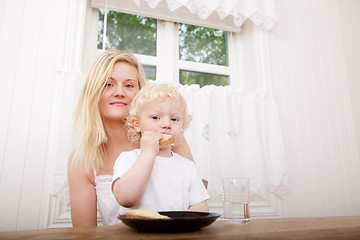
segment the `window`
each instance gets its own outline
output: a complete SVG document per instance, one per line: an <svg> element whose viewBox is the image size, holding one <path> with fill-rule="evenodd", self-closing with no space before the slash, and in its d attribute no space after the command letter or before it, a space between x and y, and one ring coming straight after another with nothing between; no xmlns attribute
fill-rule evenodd
<svg viewBox="0 0 360 240"><path fill-rule="evenodd" d="M182 84L199 84L201 87L207 85L225 86L230 84L230 77L228 50L228 31L178 23L163 21L152 18L112 11L108 11L107 16L106 30L104 20L104 9L99 9L97 44L97 49L103 49L116 48L130 51L136 54L139 59L143 64L147 78L153 80L180 82ZM169 51L160 53L164 48L164 43ZM106 31L106 43L103 42L104 36L104 31ZM173 69L177 74L170 73Z"/></svg>

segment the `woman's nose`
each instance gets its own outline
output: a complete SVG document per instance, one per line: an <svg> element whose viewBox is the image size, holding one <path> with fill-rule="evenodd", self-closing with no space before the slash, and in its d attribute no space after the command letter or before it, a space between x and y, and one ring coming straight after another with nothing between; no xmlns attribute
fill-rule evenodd
<svg viewBox="0 0 360 240"><path fill-rule="evenodd" d="M115 86L114 90L114 94L115 98L117 96L124 96L124 90L122 86L121 85L116 85L118 86Z"/></svg>

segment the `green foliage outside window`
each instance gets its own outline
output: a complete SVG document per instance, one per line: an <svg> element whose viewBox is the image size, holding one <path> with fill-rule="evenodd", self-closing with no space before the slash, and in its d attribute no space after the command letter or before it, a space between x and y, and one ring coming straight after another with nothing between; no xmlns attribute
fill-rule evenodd
<svg viewBox="0 0 360 240"><path fill-rule="evenodd" d="M179 58L182 60L205 63L220 65L224 66L228 65L227 60L227 33L226 31L197 26L184 24L179 24Z"/></svg>
<svg viewBox="0 0 360 240"><path fill-rule="evenodd" d="M180 77L180 83L185 85L185 84L189 85L194 84L199 84L201 88L202 87L206 85L210 85L223 86L229 85L229 78L228 76L220 75L205 73L186 71L180 70L180 74L179 79Z"/></svg>
<svg viewBox="0 0 360 240"><path fill-rule="evenodd" d="M106 49L114 48L128 51L139 54L154 56L156 56L156 35L157 21L156 19L139 16L112 11L108 11L107 18L106 39L107 37L106 45ZM103 42L104 22L104 10L100 8L99 13L98 36L98 49L102 49Z"/></svg>

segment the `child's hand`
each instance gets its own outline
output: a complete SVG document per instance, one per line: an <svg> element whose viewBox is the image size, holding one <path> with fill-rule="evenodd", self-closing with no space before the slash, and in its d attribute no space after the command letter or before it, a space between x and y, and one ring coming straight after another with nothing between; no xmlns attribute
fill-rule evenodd
<svg viewBox="0 0 360 240"><path fill-rule="evenodd" d="M159 132L153 131L145 131L142 135L140 142L140 149L142 153L147 153L145 154L153 155L154 157L158 154L159 150L159 139L161 138L161 134Z"/></svg>

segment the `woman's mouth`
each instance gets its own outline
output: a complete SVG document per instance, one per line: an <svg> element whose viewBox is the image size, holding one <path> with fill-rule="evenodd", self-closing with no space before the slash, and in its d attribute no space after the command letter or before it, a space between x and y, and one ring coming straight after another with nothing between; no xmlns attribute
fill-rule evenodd
<svg viewBox="0 0 360 240"><path fill-rule="evenodd" d="M127 105L127 104L121 101L114 101L116 102L111 102L110 105L121 106Z"/></svg>

